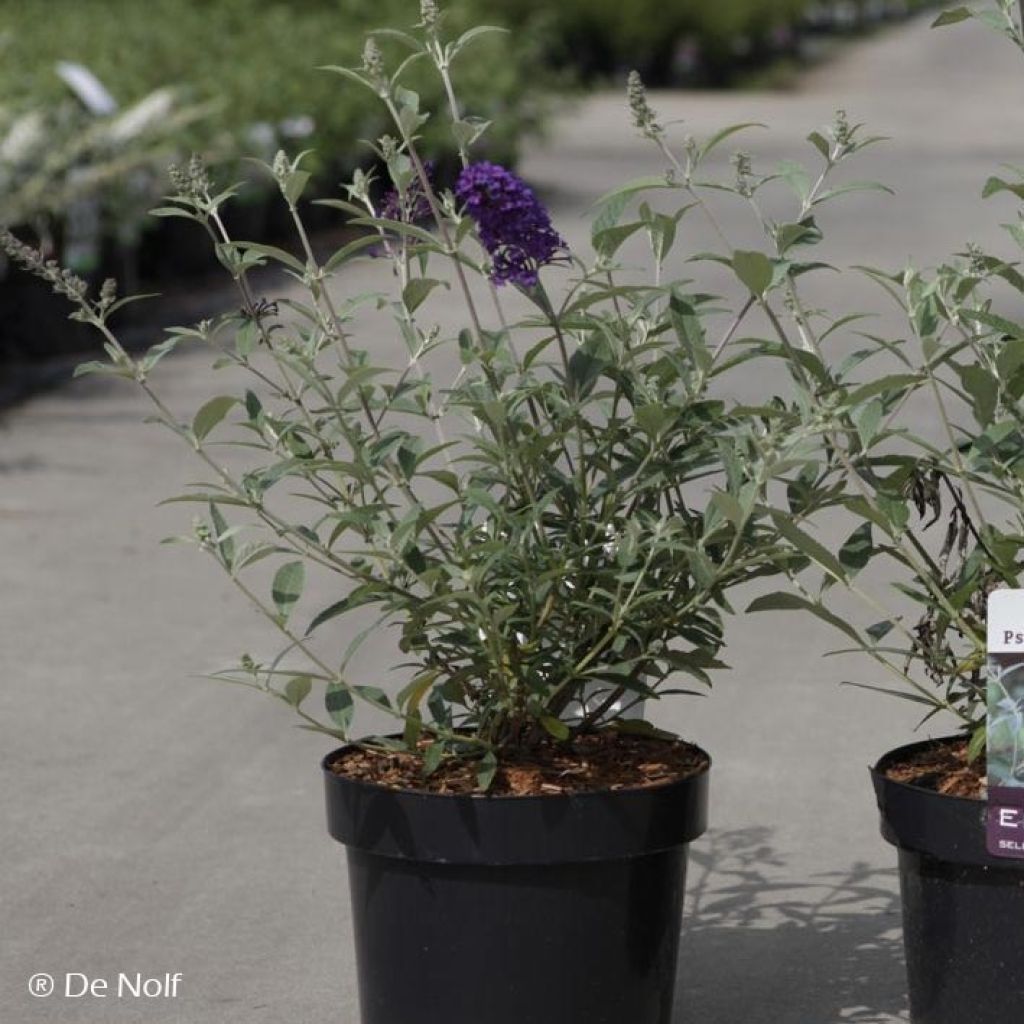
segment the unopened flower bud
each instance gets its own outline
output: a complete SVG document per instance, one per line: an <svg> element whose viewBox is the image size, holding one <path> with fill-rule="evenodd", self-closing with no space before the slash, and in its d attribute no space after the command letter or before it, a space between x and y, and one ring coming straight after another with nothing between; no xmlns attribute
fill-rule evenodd
<svg viewBox="0 0 1024 1024"><path fill-rule="evenodd" d="M732 161L736 171L736 188L739 193L747 198L753 192L751 179L752 175L752 160L749 154L742 152L737 152L734 156Z"/></svg>
<svg viewBox="0 0 1024 1024"><path fill-rule="evenodd" d="M634 124L644 135L650 138L654 138L663 134L663 128L657 121L657 117L647 98L646 89L638 72L634 70L629 73L627 84L627 100Z"/></svg>
<svg viewBox="0 0 1024 1024"><path fill-rule="evenodd" d="M113 304L116 299L117 291L117 281L113 278L106 278L102 284L100 292L100 303L101 307L106 308Z"/></svg>
<svg viewBox="0 0 1024 1024"><path fill-rule="evenodd" d="M847 112L843 109L838 109L836 112L832 129L833 137L841 153L847 151L851 145L853 140L853 131L848 119Z"/></svg>
<svg viewBox="0 0 1024 1024"><path fill-rule="evenodd" d="M440 17L440 13L438 5L434 0L421 0L421 22L422 26L428 29L432 29L436 27Z"/></svg>
<svg viewBox="0 0 1024 1024"><path fill-rule="evenodd" d="M364 44L363 57L363 68L373 79L380 81L386 77L383 55L374 37L369 36Z"/></svg>
<svg viewBox="0 0 1024 1024"><path fill-rule="evenodd" d="M197 154L193 154L190 159L187 172L188 178L188 187L193 195L198 196L210 192L211 184L203 159Z"/></svg>

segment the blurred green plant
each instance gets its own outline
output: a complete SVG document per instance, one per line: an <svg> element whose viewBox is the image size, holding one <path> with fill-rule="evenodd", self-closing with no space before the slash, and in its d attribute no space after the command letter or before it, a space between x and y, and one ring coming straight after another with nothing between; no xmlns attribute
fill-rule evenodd
<svg viewBox="0 0 1024 1024"><path fill-rule="evenodd" d="M177 152L179 136L199 123L208 111L203 106L184 106L172 89L158 89L125 110L95 117L67 95L53 106L10 108L0 106L0 222L11 224L31 223L45 236L74 203L90 198L97 202L97 215L120 237L133 233L146 207L158 197L164 182L164 166Z"/></svg>
<svg viewBox="0 0 1024 1024"><path fill-rule="evenodd" d="M685 0L668 4L662 0L633 0L628 4L615 0L563 0L555 6L542 0L495 0L490 6L509 22L521 23L540 16L546 20L546 39L555 57L586 62L593 71L613 71L629 65L641 68L647 78L664 79L677 55L676 51L686 43L699 48L703 61L718 64L735 56L735 47L796 23L809 4L806 0Z"/></svg>
<svg viewBox="0 0 1024 1024"><path fill-rule="evenodd" d="M364 32L378 25L407 23L409 5L399 0L147 0L51 0L43 18L37 6L17 0L0 0L0 30L11 39L0 68L0 92L9 103L39 105L62 101L66 87L52 75L57 61L76 61L91 70L124 107L157 89L173 85L193 101L219 103L212 115L181 133L183 148L217 154L230 147L237 156L260 151L269 159L281 144L313 148L310 169L348 173L366 157L358 140L375 138L386 127L384 117L358 97L339 93L329 76L311 73L316 66L358 61ZM533 35L526 33L500 41L486 40L455 71L461 93L470 98L471 113L496 121L488 146L495 159L512 160L522 135L539 128L543 118L545 79L533 62ZM479 2L460 0L449 11L453 30L479 19ZM425 103L440 101L437 81L412 70L409 86L421 89ZM425 150L436 151L450 145L448 137L428 129Z"/></svg>

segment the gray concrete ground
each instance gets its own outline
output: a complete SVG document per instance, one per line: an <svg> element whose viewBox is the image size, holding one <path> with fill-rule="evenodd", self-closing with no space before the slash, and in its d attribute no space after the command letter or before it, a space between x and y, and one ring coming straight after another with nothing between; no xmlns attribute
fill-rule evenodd
<svg viewBox="0 0 1024 1024"><path fill-rule="evenodd" d="M317 760L326 748L321 739L291 728L287 712L269 702L194 677L229 663L243 650L272 654L275 640L212 567L182 548L157 546L160 538L188 528L188 507L154 505L200 473L177 440L141 423L148 407L129 387L90 379L73 383L10 414L0 426L0 611L4 684L0 689L0 1020L14 1024L323 1024L358 1020L343 859L324 831ZM710 700L675 702L655 712L661 721L704 744L715 755L712 832L694 846L676 1021L770 1024L906 1021L893 852L880 840L866 770L869 760L911 735L912 708L837 685L864 667L820 657L837 639L807 622L764 615L734 621L729 663ZM855 197L827 218L831 256L839 263L927 261L972 239L1000 244L999 222L1012 216L1008 203L979 200L981 182L1001 161L1018 161L1024 114L1019 100L1023 69L1005 44L973 27L932 32L919 20L852 48L788 93L654 96L664 120L682 117L697 135L734 120L759 120L772 127L746 141L759 168L810 152L802 138L840 106L894 141L865 155L858 177L880 178L899 188L899 198ZM584 210L598 194L624 178L660 170L659 160L631 132L617 96L596 96L559 122L550 142L529 152L523 169L550 199L557 222L573 243L585 238ZM111 977L120 972L184 975L176 999L32 998L27 983L35 972ZM168 360L158 378L169 405L185 413L220 388L200 354ZM380 264L353 269L338 288L359 291L379 280ZM821 299L840 305L850 300L849 285L823 278ZM387 673L388 652L379 650L362 665L367 682ZM687 227L683 243L693 251L708 244L699 229Z"/></svg>

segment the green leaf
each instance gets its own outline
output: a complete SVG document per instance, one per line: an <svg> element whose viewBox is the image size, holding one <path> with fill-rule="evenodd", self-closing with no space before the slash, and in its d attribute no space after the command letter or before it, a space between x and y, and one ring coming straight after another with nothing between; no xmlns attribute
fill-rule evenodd
<svg viewBox="0 0 1024 1024"><path fill-rule="evenodd" d="M779 512L771 512L772 518L775 526L781 535L803 554L808 557L838 581L845 582L846 573L840 561L821 544L795 525L789 517Z"/></svg>
<svg viewBox="0 0 1024 1024"><path fill-rule="evenodd" d="M856 427L861 444L864 449L868 449L877 435L883 415L883 406L880 400L874 399L859 409L854 410L851 417Z"/></svg>
<svg viewBox="0 0 1024 1024"><path fill-rule="evenodd" d="M893 374L875 380L860 386L846 396L844 404L847 408L855 407L873 397L884 393L901 391L920 382L921 378L919 374Z"/></svg>
<svg viewBox="0 0 1024 1024"><path fill-rule="evenodd" d="M636 409L634 414L637 424L643 432L652 438L658 438L666 431L677 418L677 411L659 404L653 403L640 406Z"/></svg>
<svg viewBox="0 0 1024 1024"><path fill-rule="evenodd" d="M626 199L638 193L652 189L666 189L678 187L663 174L634 179L604 194L595 202L594 207L600 209L612 202L621 199Z"/></svg>
<svg viewBox="0 0 1024 1024"><path fill-rule="evenodd" d="M282 191L289 205L295 205L307 186L311 176L310 172L297 169L287 174L282 183Z"/></svg>
<svg viewBox="0 0 1024 1024"><path fill-rule="evenodd" d="M309 694L312 688L312 679L307 675L299 675L291 678L286 685L285 690L285 695L288 702L295 707L299 707Z"/></svg>
<svg viewBox="0 0 1024 1024"><path fill-rule="evenodd" d="M556 717L548 714L539 716L539 722L547 732L557 740L563 741L569 738L570 732L568 725Z"/></svg>
<svg viewBox="0 0 1024 1024"><path fill-rule="evenodd" d="M332 681L326 686L325 701L325 708L336 725L345 733L349 730L354 712L354 700L348 687L336 681Z"/></svg>
<svg viewBox="0 0 1024 1024"><path fill-rule="evenodd" d="M504 34L508 33L509 29L500 26L488 25L480 25L472 28L463 33L453 44L451 50L451 56L453 57L471 42L484 35L493 33Z"/></svg>
<svg viewBox="0 0 1024 1024"><path fill-rule="evenodd" d="M736 250L732 256L731 265L738 278L755 296L761 297L772 283L774 273L773 262L763 252Z"/></svg>
<svg viewBox="0 0 1024 1024"><path fill-rule="evenodd" d="M433 742L426 749L423 755L423 776L428 777L431 775L439 768L444 756L444 745L439 742Z"/></svg>
<svg viewBox="0 0 1024 1024"><path fill-rule="evenodd" d="M324 273L331 273L350 258L365 250L381 244L379 236L368 234L348 243L334 252L324 266Z"/></svg>
<svg viewBox="0 0 1024 1024"><path fill-rule="evenodd" d="M386 710L390 710L392 705L390 699L386 693L378 687L362 685L364 686L355 686L354 689L364 700Z"/></svg>
<svg viewBox="0 0 1024 1024"><path fill-rule="evenodd" d="M887 695L930 707L935 707L937 702L929 699L914 692L897 690L872 684L860 683L852 681L847 681L840 685L845 685Z"/></svg>
<svg viewBox="0 0 1024 1024"><path fill-rule="evenodd" d="M597 357L581 347L575 351L570 358L568 369L568 384L572 394L578 397L586 396L591 390L607 364L604 360Z"/></svg>
<svg viewBox="0 0 1024 1024"><path fill-rule="evenodd" d="M978 423L984 428L989 426L992 422L998 402L998 383L989 372L980 366L968 365L957 368L964 388L971 397L973 410Z"/></svg>
<svg viewBox="0 0 1024 1024"><path fill-rule="evenodd" d="M1010 192L1017 197L1024 199L1024 184L1018 183L1010 183L1003 179L993 176L988 179L983 189L982 198L988 198L997 193L1005 191Z"/></svg>
<svg viewBox="0 0 1024 1024"><path fill-rule="evenodd" d="M424 697L434 683L442 674L438 669L430 669L421 673L397 694L397 702L407 715L417 713Z"/></svg>
<svg viewBox="0 0 1024 1024"><path fill-rule="evenodd" d="M811 180L810 175L804 166L793 161L786 160L779 164L778 174L791 188L801 202L807 201L811 190Z"/></svg>
<svg viewBox="0 0 1024 1024"><path fill-rule="evenodd" d="M985 751L987 739L987 732L986 723L982 722L975 730L968 745L967 756L968 762L973 762Z"/></svg>
<svg viewBox="0 0 1024 1024"><path fill-rule="evenodd" d="M238 242L238 246L247 252L253 252L261 256L265 256L285 265L301 274L305 273L305 266L299 259L286 251L274 246L249 242Z"/></svg>
<svg viewBox="0 0 1024 1024"><path fill-rule="evenodd" d="M777 592L757 598L747 607L746 612L778 610L786 611L799 610L809 612L842 632L858 644L862 644L861 638L849 624L824 608L821 604L810 601L796 594Z"/></svg>
<svg viewBox="0 0 1024 1024"><path fill-rule="evenodd" d="M89 361L77 365L72 373L75 378L88 375L103 375L130 378L135 375L130 368L116 366L98 361Z"/></svg>
<svg viewBox="0 0 1024 1024"><path fill-rule="evenodd" d="M749 128L767 128L765 124L757 122L747 122L728 126L713 134L699 147L697 161L701 161L720 144L733 135Z"/></svg>
<svg viewBox="0 0 1024 1024"><path fill-rule="evenodd" d="M839 552L839 560L843 567L848 570L851 577L855 575L868 564L874 552L871 522L865 522L856 528L843 545Z"/></svg>
<svg viewBox="0 0 1024 1024"><path fill-rule="evenodd" d="M414 278L408 282L402 293L402 302L411 315L425 300L434 288L439 286L450 287L447 282L429 278Z"/></svg>
<svg viewBox="0 0 1024 1024"><path fill-rule="evenodd" d="M199 223L203 223L198 215L183 208L177 207L159 207L148 210L149 215L158 218L181 218L191 220Z"/></svg>
<svg viewBox="0 0 1024 1024"><path fill-rule="evenodd" d="M868 191L882 192L891 195L895 194L893 189L880 183L868 181L869 182L853 182L839 186L834 189L826 191L818 195L813 204L817 206L846 194Z"/></svg>
<svg viewBox="0 0 1024 1024"><path fill-rule="evenodd" d="M941 13L932 23L931 27L936 28L958 23L973 17L973 13L969 8L961 6Z"/></svg>
<svg viewBox="0 0 1024 1024"><path fill-rule="evenodd" d="M457 142L463 149L467 149L475 144L491 126L493 122L479 118L464 118L451 123L451 130Z"/></svg>
<svg viewBox="0 0 1024 1024"><path fill-rule="evenodd" d="M305 568L303 563L299 561L293 561L281 566L275 575L272 586L272 598L282 621L286 622L301 594L304 585L305 575Z"/></svg>
<svg viewBox="0 0 1024 1024"><path fill-rule="evenodd" d="M231 396L218 396L205 403L196 414L192 426L192 431L198 441L202 441L224 418L234 405L238 404L238 399Z"/></svg>
<svg viewBox="0 0 1024 1024"><path fill-rule="evenodd" d="M480 760L477 772L477 782L480 789L484 791L488 790L492 784L498 768L498 763L496 755L492 751L488 751Z"/></svg>
<svg viewBox="0 0 1024 1024"><path fill-rule="evenodd" d="M866 632L875 642L880 642L887 635L891 632L895 624L890 620L884 620L867 627Z"/></svg>
<svg viewBox="0 0 1024 1024"><path fill-rule="evenodd" d="M334 603L323 610L314 617L306 631L307 636L325 623L353 609L372 602L378 593L375 587L368 584L357 588L344 598Z"/></svg>
<svg viewBox="0 0 1024 1024"><path fill-rule="evenodd" d="M830 159L831 147L827 139L820 133L816 131L812 131L806 138L818 151L826 160Z"/></svg>
<svg viewBox="0 0 1024 1024"><path fill-rule="evenodd" d="M233 568L235 549L233 539L228 534L228 525L216 504L211 501L209 508L216 535L215 540L224 563L229 571Z"/></svg>

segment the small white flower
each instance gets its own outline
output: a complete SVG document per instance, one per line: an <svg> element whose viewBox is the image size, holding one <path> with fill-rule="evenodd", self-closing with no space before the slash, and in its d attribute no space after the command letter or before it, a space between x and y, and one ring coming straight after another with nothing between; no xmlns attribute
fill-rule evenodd
<svg viewBox="0 0 1024 1024"><path fill-rule="evenodd" d="M164 88L154 91L112 121L108 127L107 132L109 141L115 144L123 144L155 127L171 113L174 107L175 95L172 89Z"/></svg>
<svg viewBox="0 0 1024 1024"><path fill-rule="evenodd" d="M0 143L0 163L18 163L29 157L44 142L45 132L43 118L39 111L31 111L16 119L5 137Z"/></svg>

